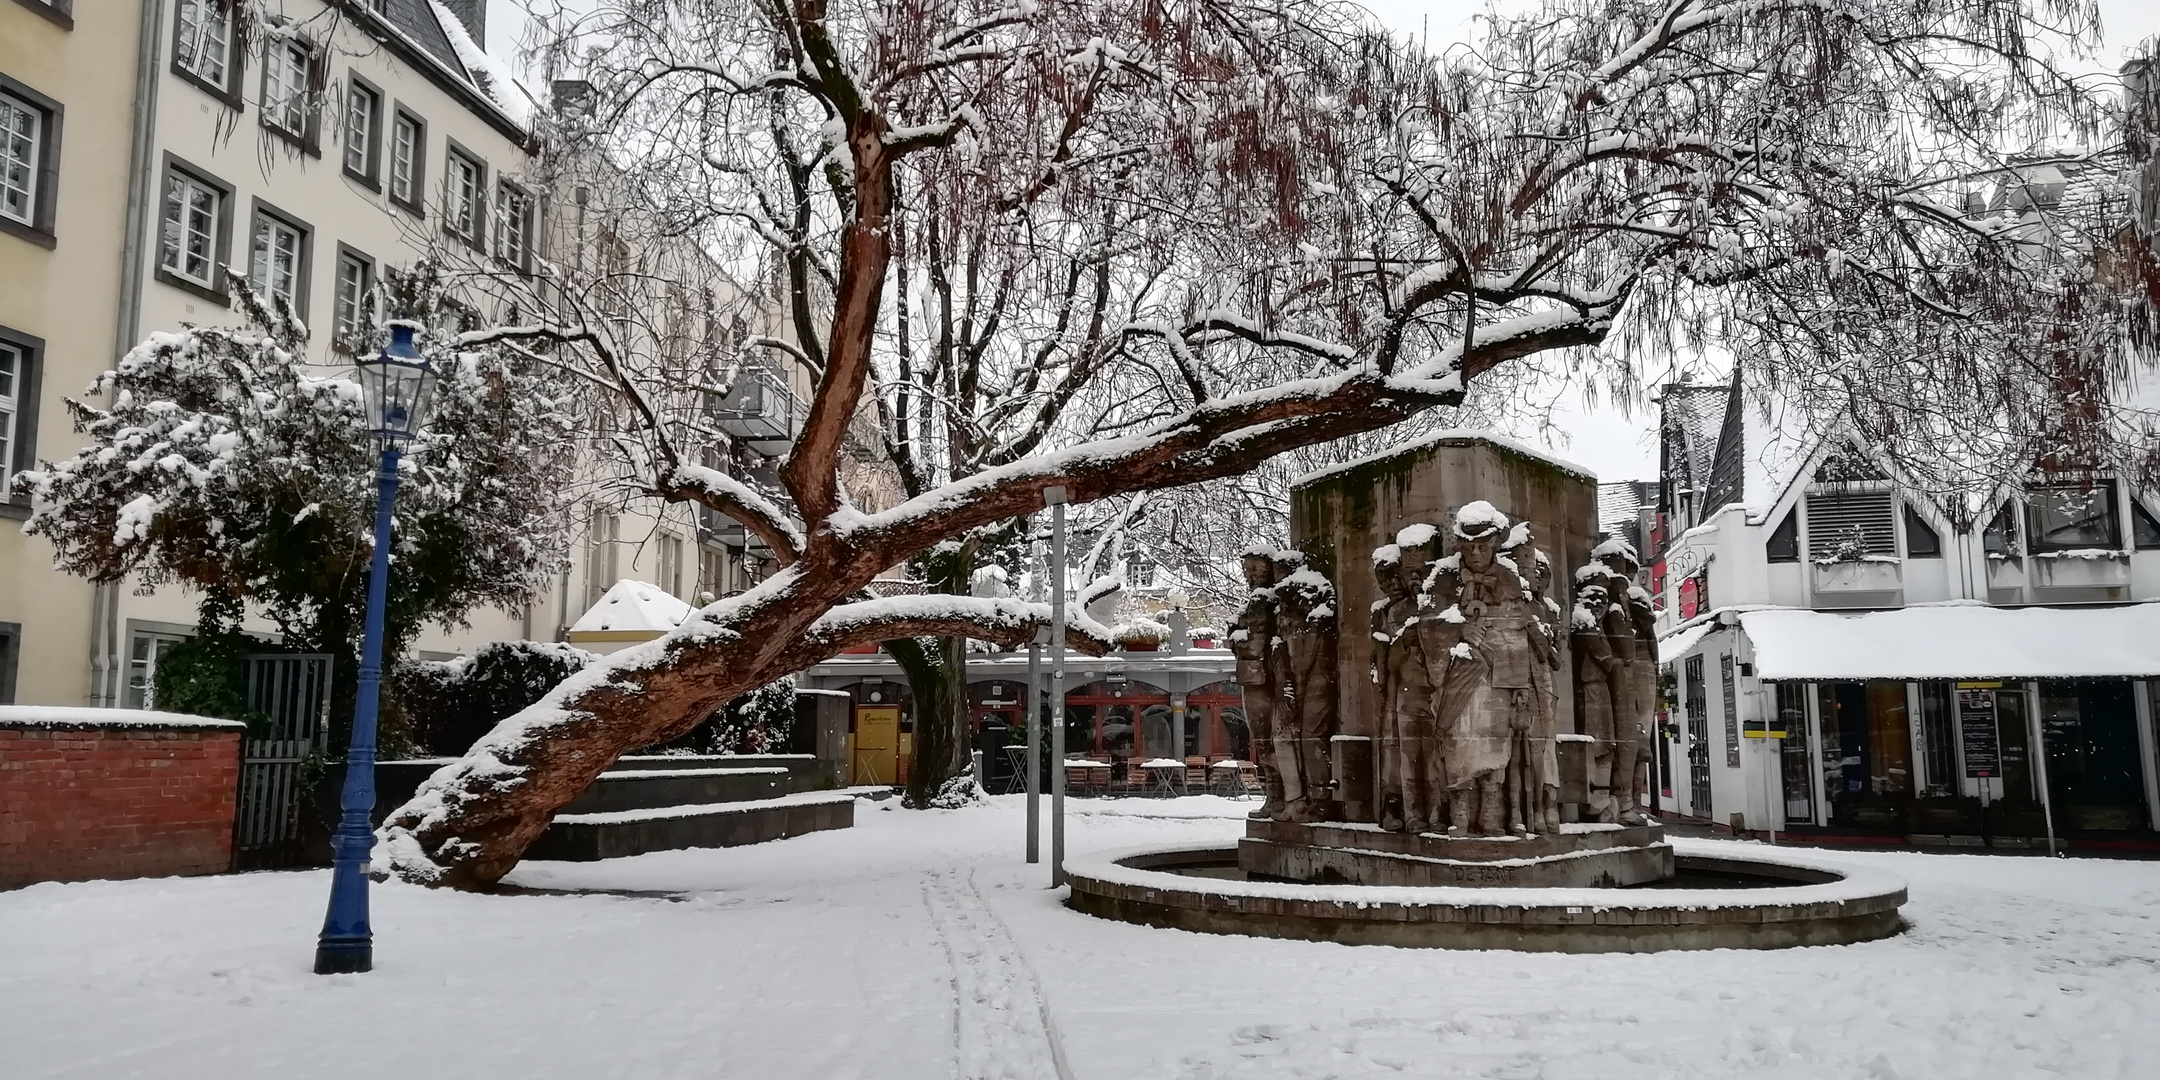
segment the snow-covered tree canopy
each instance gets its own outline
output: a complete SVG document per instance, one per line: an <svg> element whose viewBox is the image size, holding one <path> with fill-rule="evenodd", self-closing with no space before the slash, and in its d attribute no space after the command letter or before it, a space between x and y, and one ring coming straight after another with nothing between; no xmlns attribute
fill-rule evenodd
<svg viewBox="0 0 2160 1080"><path fill-rule="evenodd" d="M175 583L260 605L297 640L339 650L356 634L372 542L377 444L366 428L360 385L348 375L305 364L302 327L283 313L266 310L238 272L227 275L246 325L234 328L191 327L153 334L89 389L104 402L68 401L86 444L77 454L16 478L37 505L25 531L50 539L61 568L100 581L135 575L147 585ZM560 552L558 509L569 420L543 371L502 349L459 349L448 335L422 332L418 344L437 369L431 419L404 455L395 519L390 628L400 642L429 620L456 621L475 606L517 607L529 601Z"/></svg>
<svg viewBox="0 0 2160 1080"><path fill-rule="evenodd" d="M790 332L747 344L800 354L820 377L776 492L671 463L659 491L729 514L768 540L785 569L754 591L713 605L661 643L620 654L499 728L391 821L392 862L417 879L490 882L615 752L657 741L737 694L856 642L929 634L1026 641L1040 607L996 598L856 599L877 573L937 544L1039 509L1053 485L1081 502L1238 476L1287 451L1384 428L1544 362L1578 365L1624 387L1639 358L1669 346L1726 343L1825 414L1842 411L1888 431L1924 425L1945 457L1960 430L2037 430L2070 364L2094 396L2128 371L2091 256L2101 228L2039 198L1976 214L1971 190L2026 186L2011 157L2037 144L2088 145L2106 134L2104 110L2045 57L2076 55L2097 20L2072 0L1554 0L1525 15L1494 15L1478 45L1434 54L1373 28L1362 10L1338 0L1015 0L595 0L548 18L558 70L591 80L592 112L562 135L590 139L670 225L776 284ZM844 448L871 412L886 420L909 498L869 513L843 489ZM534 335L592 343L590 328L565 325ZM666 409L632 409L661 438ZM1978 449L2029 454L2031 442Z"/></svg>

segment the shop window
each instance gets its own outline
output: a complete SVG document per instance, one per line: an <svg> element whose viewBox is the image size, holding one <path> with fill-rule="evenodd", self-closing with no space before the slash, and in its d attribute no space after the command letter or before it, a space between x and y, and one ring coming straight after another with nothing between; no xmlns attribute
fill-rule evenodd
<svg viewBox="0 0 2160 1080"><path fill-rule="evenodd" d="M1960 777L1958 773L1955 688L1952 684L1944 682L1923 682L1918 685L1921 710L1921 729L1925 746L1925 775L1920 778L1920 793L1929 797L1952 797L1960 792Z"/></svg>
<svg viewBox="0 0 2160 1080"><path fill-rule="evenodd" d="M2039 682L2040 727L2045 746L2047 779L2059 827L2074 830L2125 831L2145 825L2143 780L2131 683L2127 680L2090 679Z"/></svg>
<svg viewBox="0 0 2160 1080"><path fill-rule="evenodd" d="M1906 553L1909 558L1939 558L1942 554L1941 537L1909 504L1902 508L1906 538Z"/></svg>
<svg viewBox="0 0 2160 1080"><path fill-rule="evenodd" d="M2034 489L2026 497L2032 550L2036 553L2120 548L2114 483L2103 481L2088 486L2078 485Z"/></svg>
<svg viewBox="0 0 2160 1080"><path fill-rule="evenodd" d="M2130 502L2132 528L2135 547L2140 550L2160 548L2160 521L2138 500L2134 498Z"/></svg>
<svg viewBox="0 0 2160 1080"><path fill-rule="evenodd" d="M1896 681L1817 683L1824 777L1823 791L1832 824L1870 828L1901 829L1904 825L1903 804L1914 792L1909 715L1905 683Z"/></svg>
<svg viewBox="0 0 2160 1080"><path fill-rule="evenodd" d="M1804 683L1775 683L1774 687L1778 717L1786 735L1779 744L1785 821L1789 823L1812 824L1815 818L1813 793L1811 781Z"/></svg>
<svg viewBox="0 0 2160 1080"><path fill-rule="evenodd" d="M1800 556L1798 533L1798 511L1796 507L1787 511L1783 518L1773 529L1766 544L1766 556L1768 561L1774 563L1799 562Z"/></svg>

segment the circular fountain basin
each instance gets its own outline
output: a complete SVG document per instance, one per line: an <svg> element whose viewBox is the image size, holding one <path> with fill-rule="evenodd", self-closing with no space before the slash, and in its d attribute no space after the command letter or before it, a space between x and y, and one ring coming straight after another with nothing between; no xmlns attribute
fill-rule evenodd
<svg viewBox="0 0 2160 1080"><path fill-rule="evenodd" d="M1088 914L1140 924L1214 933L1395 946L1593 953L1848 944L1890 937L1904 928L1898 910L1908 897L1904 880L1886 872L1819 862L1779 850L1735 855L1730 846L1702 847L1676 843L1676 876L1655 884L1621 888L1573 888L1321 885L1251 879L1239 868L1235 844L1142 848L1091 854L1068 860L1069 905Z"/></svg>

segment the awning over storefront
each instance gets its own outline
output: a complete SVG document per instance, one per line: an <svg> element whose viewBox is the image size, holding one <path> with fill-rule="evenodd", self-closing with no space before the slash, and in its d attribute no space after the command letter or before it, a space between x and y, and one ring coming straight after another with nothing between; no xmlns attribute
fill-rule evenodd
<svg viewBox="0 0 2160 1080"><path fill-rule="evenodd" d="M2160 602L2116 607L2052 608L2003 608L1972 604L1909 607L1895 610L1848 613L1788 609L1744 611L1738 617L1752 644L1757 675L1764 680L1955 679L2121 677L2160 677Z"/></svg>
<svg viewBox="0 0 2160 1080"><path fill-rule="evenodd" d="M1670 663L1695 646L1706 633L1715 628L1715 622L1707 618L1660 639L1658 646L1659 659L1661 663Z"/></svg>

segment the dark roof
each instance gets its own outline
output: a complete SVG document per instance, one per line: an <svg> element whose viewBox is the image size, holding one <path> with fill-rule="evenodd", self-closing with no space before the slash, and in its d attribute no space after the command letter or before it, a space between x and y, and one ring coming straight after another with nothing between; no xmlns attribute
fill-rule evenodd
<svg viewBox="0 0 2160 1080"><path fill-rule="evenodd" d="M382 13L386 20L406 34L416 44L449 68L469 80L473 75L463 65L438 20L428 0L383 0Z"/></svg>
<svg viewBox="0 0 2160 1080"><path fill-rule="evenodd" d="M1660 396L1660 465L1662 489L1660 511L1676 513L1680 508L1664 504L1683 489L1700 494L1708 485L1731 392L1727 385L1679 385L1667 386Z"/></svg>
<svg viewBox="0 0 2160 1080"><path fill-rule="evenodd" d="M1706 496L1701 504L1706 515L1732 503L1745 500L1746 468L1745 424L1742 410L1745 406L1740 383L1741 367L1736 363L1728 392L1713 459L1709 472Z"/></svg>

